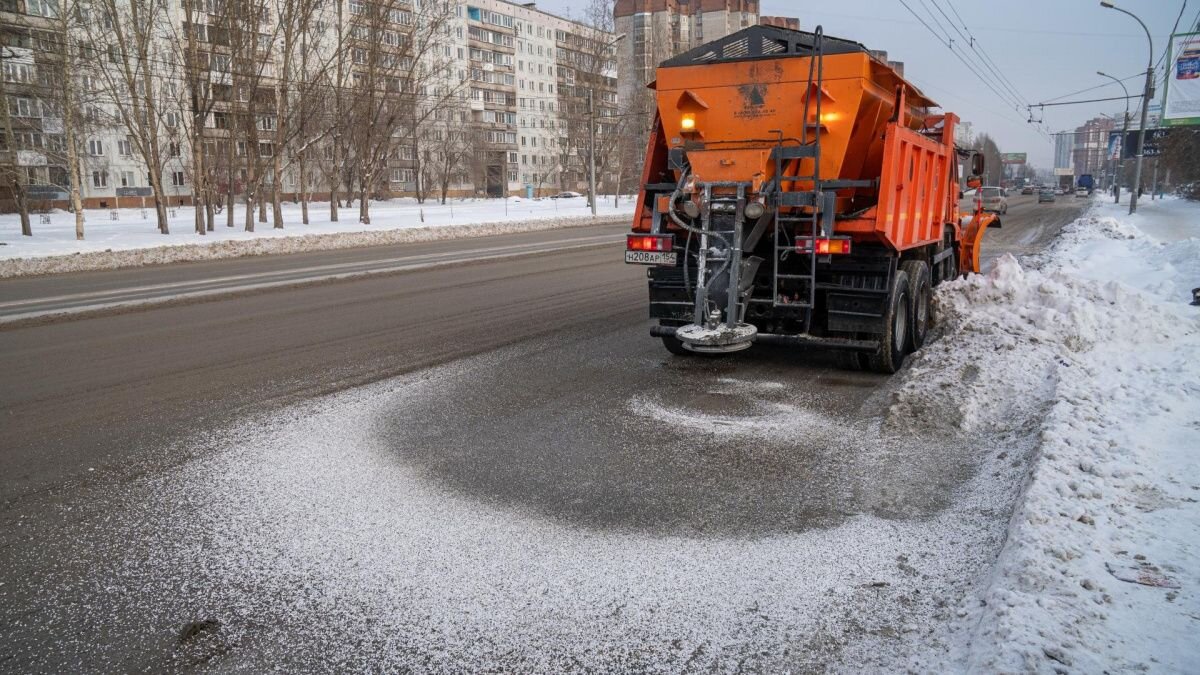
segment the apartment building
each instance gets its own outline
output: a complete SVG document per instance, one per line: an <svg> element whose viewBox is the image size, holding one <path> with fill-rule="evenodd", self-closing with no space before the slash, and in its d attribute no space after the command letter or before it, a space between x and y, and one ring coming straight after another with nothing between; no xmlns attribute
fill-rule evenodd
<svg viewBox="0 0 1200 675"><path fill-rule="evenodd" d="M225 0L200 0L168 4L153 57L157 156L161 157L162 192L171 204L188 203L198 180L217 200L253 192L260 202L273 190L276 171L284 200L302 193L314 199L365 194L376 196L435 195L444 187L453 196L487 196L581 190L588 180L579 124L593 124L603 138L616 111L617 75L612 33L542 11L534 5L495 0L348 0L322 4L303 35L292 37L292 45L308 43L307 60L325 68L306 82L293 57L287 81L280 77L283 35L265 2L259 16L231 18ZM67 178L51 92L53 78L28 45L62 38L64 32L53 19L57 5L43 0L0 0L0 35L4 35L4 93L15 133L14 148L0 148L0 164L20 169L32 193L48 205L66 206ZM152 197L144 147L129 129L128 92L121 87L117 58L110 47L72 75L80 95L81 190L87 207L115 208L148 204ZM76 49L105 39L79 27L69 41ZM198 116L189 97L194 76L203 97ZM379 167L367 174L357 169L368 161ZM191 149L197 137L204 146L196 158ZM0 188L0 208L13 205ZM295 126L324 124L300 134Z"/></svg>
<svg viewBox="0 0 1200 675"><path fill-rule="evenodd" d="M623 101L638 101L646 84L652 81L658 64L671 57L710 41L718 39L759 22L759 0L616 0L614 11L616 32L628 36L619 47L618 54L621 85L619 95Z"/></svg>
<svg viewBox="0 0 1200 675"><path fill-rule="evenodd" d="M1075 130L1072 151L1072 159L1075 175L1090 174L1099 174L1106 167L1108 135L1115 127L1115 122L1109 117L1096 117L1086 122Z"/></svg>

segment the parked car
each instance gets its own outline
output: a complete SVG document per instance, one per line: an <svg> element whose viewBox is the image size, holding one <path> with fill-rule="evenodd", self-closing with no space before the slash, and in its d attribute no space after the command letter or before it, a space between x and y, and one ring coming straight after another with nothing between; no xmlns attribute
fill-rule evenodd
<svg viewBox="0 0 1200 675"><path fill-rule="evenodd" d="M1062 196L1066 194L1066 193L1065 189L1061 187L1057 187L1054 191L1054 194L1058 196Z"/></svg>
<svg viewBox="0 0 1200 675"><path fill-rule="evenodd" d="M1004 188L998 187L989 187L985 186L980 188L983 210L1002 214L1006 214L1008 209L1007 192Z"/></svg>
<svg viewBox="0 0 1200 675"><path fill-rule="evenodd" d="M578 198L584 196L580 193L571 191L564 191L550 197L552 199L561 199Z"/></svg>
<svg viewBox="0 0 1200 675"><path fill-rule="evenodd" d="M1039 203L1048 202L1056 202L1054 190L1044 189L1040 191L1039 190L1037 202Z"/></svg>
<svg viewBox="0 0 1200 675"><path fill-rule="evenodd" d="M1088 197L1089 195L1088 189L1084 187L1077 187L1074 194L1076 198L1083 197Z"/></svg>

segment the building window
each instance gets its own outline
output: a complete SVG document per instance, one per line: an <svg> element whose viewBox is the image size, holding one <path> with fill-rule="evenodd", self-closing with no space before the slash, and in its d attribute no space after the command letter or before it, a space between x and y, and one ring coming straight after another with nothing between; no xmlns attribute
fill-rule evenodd
<svg viewBox="0 0 1200 675"><path fill-rule="evenodd" d="M184 176L184 172L180 171L176 171L171 173L171 184L174 186L183 186L185 183Z"/></svg>
<svg viewBox="0 0 1200 675"><path fill-rule="evenodd" d="M9 98L9 104L10 114L14 116L25 117L32 117L35 106L33 102L27 98Z"/></svg>
<svg viewBox="0 0 1200 675"><path fill-rule="evenodd" d="M120 183L121 187L136 187L134 176L134 172L130 171L122 171L120 174Z"/></svg>
<svg viewBox="0 0 1200 675"><path fill-rule="evenodd" d="M133 155L131 141L127 139L118 140L118 151L121 156L129 157Z"/></svg>
<svg viewBox="0 0 1200 675"><path fill-rule="evenodd" d="M103 144L100 140L92 139L88 143L89 154L93 156L103 156L104 152L103 149Z"/></svg>
<svg viewBox="0 0 1200 675"><path fill-rule="evenodd" d="M107 187L107 173L104 171L93 171L92 176L93 186L97 188L103 188Z"/></svg>

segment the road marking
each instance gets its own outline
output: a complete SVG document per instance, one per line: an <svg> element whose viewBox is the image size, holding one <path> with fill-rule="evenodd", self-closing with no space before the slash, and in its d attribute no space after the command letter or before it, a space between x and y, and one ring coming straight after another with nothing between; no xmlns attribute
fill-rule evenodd
<svg viewBox="0 0 1200 675"><path fill-rule="evenodd" d="M519 244L355 262L339 263L182 282L175 282L5 302L0 302L0 312L32 305L59 304L63 306L18 313L0 315L0 326L36 319L67 316L130 307L146 307L173 302L276 288L366 277L381 274L421 270L472 262L492 261L539 254L586 249L621 243L621 239L608 234L559 240L550 244ZM70 306L82 300L87 304Z"/></svg>

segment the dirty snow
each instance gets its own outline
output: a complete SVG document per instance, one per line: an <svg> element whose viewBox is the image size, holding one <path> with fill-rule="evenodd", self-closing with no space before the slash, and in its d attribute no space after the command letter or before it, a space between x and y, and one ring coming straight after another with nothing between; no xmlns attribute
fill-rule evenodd
<svg viewBox="0 0 1200 675"><path fill-rule="evenodd" d="M451 200L445 206L429 201L422 205L411 199L397 199L371 203L371 224L358 224L356 207L340 209L340 221L330 222L328 203L310 203L310 224L302 225L299 205L287 203L283 208L285 227L277 230L270 223L255 222L255 232L244 232L240 206L232 229L225 226L224 215L217 217L215 230L202 236L194 233L192 207L171 209L169 236L157 233L153 209L119 209L114 221L109 210L87 210L84 241L75 240L74 214L57 210L45 215L51 222L42 224L40 213L32 216L33 237L22 237L17 214L0 214L0 278L25 275L103 269L244 256L300 252L489 235L613 222L632 214L633 198L623 197L615 207L610 196L598 201L597 218L592 217L585 198L526 200L520 198Z"/></svg>
<svg viewBox="0 0 1200 675"><path fill-rule="evenodd" d="M1200 630L1200 358L1200 309L1187 305L1200 279L1200 204L1169 199L1142 203L1135 219L1102 202L1066 229L1051 250L1022 264L1008 255L1000 259L991 274L948 284L938 294L942 338L916 357L891 414L890 423L902 426L915 415L942 415L947 427L1002 434L1034 434L1040 445L1001 556L975 596L966 600L950 653L914 659L915 668L1002 672L1197 671L1200 660L1194 637Z"/></svg>
<svg viewBox="0 0 1200 675"><path fill-rule="evenodd" d="M1010 461L990 459L975 473L974 447L884 433L874 421L817 413L796 381L711 372L704 362L683 373L636 327L630 329L649 355L602 349L610 335L577 345L609 385L591 407L559 404L569 393L531 391L512 375L561 357L561 345L533 342L298 405L280 414L260 415L190 442L183 467L84 492L89 517L24 524L14 536L48 545L0 547L0 564L36 571L35 582L0 587L0 655L30 671L123 670L132 663L163 671L199 666L223 670L487 672L890 671L921 650L938 649L977 570L995 557L1005 528L993 515L1014 500L1020 472ZM455 426L491 420L480 453L503 454L512 442L510 420L525 413L542 418L546 463L567 461L584 448L564 447L573 415L583 415L607 466L649 455L651 448L627 448L639 438L675 439L666 451L692 470L680 486L743 502L764 521L776 518L773 491L794 504L813 492L838 491L836 518L809 518L791 531L704 536L683 528L593 527L551 514L533 504L511 503L458 489L413 456L452 454L450 462L472 463ZM720 420L746 421L764 410L780 425L765 438L750 424L739 431L749 445L679 432L655 410L698 415L716 402ZM517 405L477 400L494 380L510 382ZM820 423L811 467L797 462L798 438L812 439L812 423ZM721 451L758 453L741 463L705 459ZM742 490L721 494L710 486L733 474ZM581 472L567 470L565 490L584 490ZM943 508L944 482L958 487L952 508ZM786 429L778 412L807 410ZM176 640L180 626L200 626L192 639Z"/></svg>

